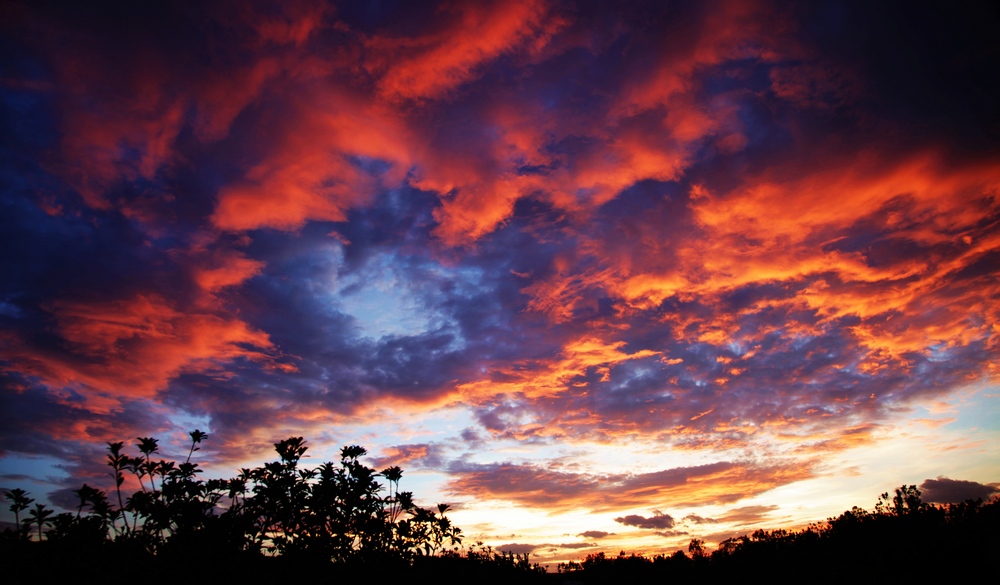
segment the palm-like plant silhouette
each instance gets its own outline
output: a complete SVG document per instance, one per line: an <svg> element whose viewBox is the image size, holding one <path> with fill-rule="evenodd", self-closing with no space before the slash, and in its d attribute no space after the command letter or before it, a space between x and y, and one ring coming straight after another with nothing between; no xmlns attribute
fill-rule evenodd
<svg viewBox="0 0 1000 585"><path fill-rule="evenodd" d="M194 452L200 450L197 446L199 444L204 440L208 438L208 434L196 429L188 434L192 438L192 443L187 456L185 463L190 463L190 459Z"/></svg>
<svg viewBox="0 0 1000 585"><path fill-rule="evenodd" d="M21 489L13 489L4 493L5 497L12 501L9 508L15 515L15 523L19 539L23 534L21 527L20 512L25 510L35 500L27 497L27 492Z"/></svg>
<svg viewBox="0 0 1000 585"><path fill-rule="evenodd" d="M108 446L107 463L112 469L111 475L115 482L115 486L118 503L118 510L110 512L111 516L109 522L113 530L119 534L127 534L129 530L128 521L124 514L125 508L121 487L125 480L123 472L130 468L132 459L128 456L121 452L125 443L117 442L113 443L109 442ZM120 533L116 523L119 518L122 518L123 526Z"/></svg>
<svg viewBox="0 0 1000 585"><path fill-rule="evenodd" d="M49 518L54 512L51 510L47 509L45 505L36 502L34 509L29 510L29 518L24 521L29 527L32 523L38 526L38 539L40 542L43 538L43 527L46 525L52 526L52 522Z"/></svg>
<svg viewBox="0 0 1000 585"><path fill-rule="evenodd" d="M154 438L147 438L139 437L137 447L144 457L144 459L133 460L135 467L139 472L137 474L140 480L140 486L142 475L149 475L150 489L155 491L155 486L153 482L155 468L151 461L150 456L158 451L158 441Z"/></svg>

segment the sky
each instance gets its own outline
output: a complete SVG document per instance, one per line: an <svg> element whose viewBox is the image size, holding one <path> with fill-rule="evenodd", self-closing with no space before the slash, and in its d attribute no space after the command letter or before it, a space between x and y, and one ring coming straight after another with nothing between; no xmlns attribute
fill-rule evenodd
<svg viewBox="0 0 1000 585"><path fill-rule="evenodd" d="M103 462L106 442L158 436L164 455L185 456L189 430L209 432L198 459L208 476L225 477L275 458L272 444L291 435L307 437L311 465L337 459L341 445L362 444L372 467L399 465L419 504L449 503L466 538L554 563L601 551L672 552L698 537L709 545L758 528L801 527L859 505L871 509L880 493L913 483L933 502L991 496L1000 485L1000 56L998 7L986 3L450 1L446 2L10 2L0 4L0 486L25 489L41 501L73 507L70 489L111 483Z"/></svg>

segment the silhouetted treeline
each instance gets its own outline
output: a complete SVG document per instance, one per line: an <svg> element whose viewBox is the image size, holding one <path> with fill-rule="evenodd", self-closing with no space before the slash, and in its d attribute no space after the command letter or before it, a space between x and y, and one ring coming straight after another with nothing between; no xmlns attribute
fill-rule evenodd
<svg viewBox="0 0 1000 585"><path fill-rule="evenodd" d="M236 478L201 480L192 456L207 435L195 430L184 463L154 459L159 449L155 438L138 438L138 457L126 454L123 443L108 443L107 461L115 489L109 493L85 485L76 491L77 511L57 514L18 488L4 493L17 525L0 536L0 566L5 582L105 582L129 578L145 585L194 579L219 583L306 580L386 580L404 577L421 581L495 583L571 582L588 583L670 582L813 583L867 582L905 579L923 583L932 574L946 573L950 580L1000 574L1000 499L936 506L923 503L916 486L902 486L892 495L883 493L872 512L857 508L799 531L763 530L727 540L709 554L701 540L692 540L687 553L652 556L591 554L583 562L560 565L560 574L547 574L526 555L502 554L480 544L461 550L461 531L446 518L447 505L428 510L415 505L412 493L398 489L403 470L393 466L379 472L359 462L366 450L356 445L342 448L340 463L328 462L311 469L298 465L307 448L301 436L275 443L279 459L254 469L242 469ZM135 479L131 493L122 489L129 475Z"/></svg>
<svg viewBox="0 0 1000 585"><path fill-rule="evenodd" d="M681 552L651 557L632 555L607 556L601 553L588 556L584 561L560 566L560 571L573 581L584 583L677 582L712 583L841 583L898 582L905 579L912 583L928 582L940 574L947 583L962 578L995 578L1000 572L1000 498L984 503L982 499L943 506L922 503L917 486L904 486L896 489L894 495L882 494L874 510L870 512L857 507L825 522L800 531L762 530L723 541L715 552L707 553L701 540L692 540L688 555Z"/></svg>

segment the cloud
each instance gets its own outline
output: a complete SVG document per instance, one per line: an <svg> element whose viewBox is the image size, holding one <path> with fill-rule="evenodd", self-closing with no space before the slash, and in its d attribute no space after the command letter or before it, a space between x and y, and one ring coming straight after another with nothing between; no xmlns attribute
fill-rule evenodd
<svg viewBox="0 0 1000 585"><path fill-rule="evenodd" d="M966 500L987 499L1000 490L995 484L982 484L977 482L965 480L955 480L940 475L935 479L927 479L920 486L922 501L939 504L961 502Z"/></svg>
<svg viewBox="0 0 1000 585"><path fill-rule="evenodd" d="M693 467L674 468L650 473L597 475L553 470L530 464L472 464L457 462L448 468L453 477L447 484L447 492L460 496L511 501L527 506L551 510L586 509L596 512L607 510L619 510L652 504L674 507L695 506L713 503L731 503L810 476L812 472L807 466L751 465L744 463L722 462Z"/></svg>
<svg viewBox="0 0 1000 585"><path fill-rule="evenodd" d="M97 400L100 395L139 398L151 398L173 378L185 371L222 372L225 364L240 359L273 364L271 353L274 348L267 335L239 320L209 312L182 312L169 300L151 292L117 300L75 301L54 301L42 307L56 319L55 330L64 342L66 350L35 351L30 345L6 349L4 357L19 366L21 372L41 378L55 388L73 387Z"/></svg>
<svg viewBox="0 0 1000 585"><path fill-rule="evenodd" d="M616 534L603 531L586 531L577 535L587 538L600 539Z"/></svg>
<svg viewBox="0 0 1000 585"><path fill-rule="evenodd" d="M418 99L438 97L477 76L489 62L510 51L518 49L538 50L561 22L548 17L549 8L545 1L526 0L510 3L475 4L458 2L446 3L436 9L437 29L415 37L392 37L377 35L365 41L366 48L375 53L368 66L380 76L378 84L380 93L390 98Z"/></svg>
<svg viewBox="0 0 1000 585"><path fill-rule="evenodd" d="M428 444L408 444L389 447L382 450L382 454L373 461L372 465L377 468L381 468L392 465L407 468L439 468L443 462L440 446Z"/></svg>
<svg viewBox="0 0 1000 585"><path fill-rule="evenodd" d="M574 543L544 544L524 544L516 543L500 545L496 548L499 552L518 554L523 554L535 552L542 550L546 552L554 552L562 549L567 550L576 550L596 547L597 545L593 543L589 543L573 542Z"/></svg>
<svg viewBox="0 0 1000 585"><path fill-rule="evenodd" d="M735 523L739 526L749 526L759 524L769 518L770 513L778 509L778 505L757 505L753 506L746 506L734 508L719 516L718 521L723 522Z"/></svg>
<svg viewBox="0 0 1000 585"><path fill-rule="evenodd" d="M399 187L412 162L411 131L393 112L377 105L369 104L363 96L346 92L338 87L319 87L289 98L271 125L259 130L269 134L269 140L255 146L257 162L240 177L221 188L211 222L221 230L238 231L267 227L294 231L310 220L343 221L349 209L369 203L379 190ZM340 104L332 109L329 104Z"/></svg>
<svg viewBox="0 0 1000 585"><path fill-rule="evenodd" d="M638 515L629 515L622 517L614 518L615 521L628 526L633 526L646 529L658 529L660 530L673 528L675 524L674 518L655 509L652 517L646 517Z"/></svg>
<svg viewBox="0 0 1000 585"><path fill-rule="evenodd" d="M718 519L704 517L693 514L689 514L682 519L686 522L690 522L699 525L708 523L713 524L722 521Z"/></svg>
<svg viewBox="0 0 1000 585"><path fill-rule="evenodd" d="M511 553L518 555L529 553L544 545L510 543L511 544L500 545L496 547L498 551L506 553Z"/></svg>

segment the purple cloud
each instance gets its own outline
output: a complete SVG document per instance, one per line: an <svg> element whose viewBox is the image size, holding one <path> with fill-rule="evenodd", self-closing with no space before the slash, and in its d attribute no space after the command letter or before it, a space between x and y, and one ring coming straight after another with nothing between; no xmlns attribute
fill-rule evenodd
<svg viewBox="0 0 1000 585"><path fill-rule="evenodd" d="M987 500L993 495L1000 492L1000 488L995 484L983 484L973 481L952 479L939 475L936 479L927 479L919 485L922 500L929 503L945 504L979 499Z"/></svg>
<svg viewBox="0 0 1000 585"><path fill-rule="evenodd" d="M647 529L656 529L660 530L673 528L675 524L674 518L655 509L652 517L646 517L639 515L630 515L614 518L615 521L624 525Z"/></svg>

